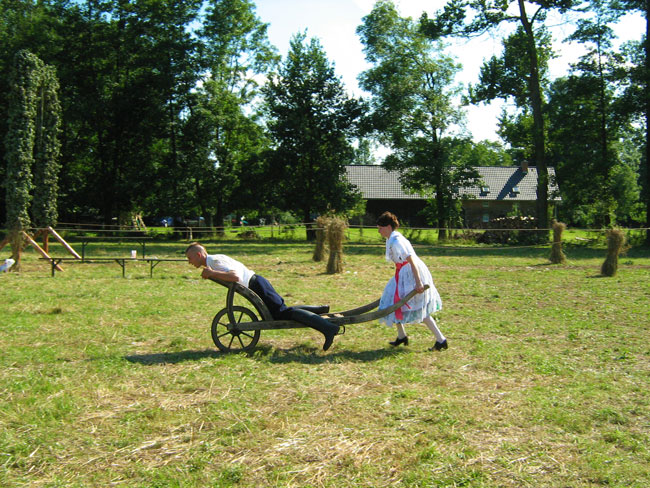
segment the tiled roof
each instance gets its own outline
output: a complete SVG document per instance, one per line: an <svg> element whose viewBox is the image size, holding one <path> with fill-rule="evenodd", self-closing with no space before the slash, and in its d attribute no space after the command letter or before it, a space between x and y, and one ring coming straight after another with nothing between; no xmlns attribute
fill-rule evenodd
<svg viewBox="0 0 650 488"><path fill-rule="evenodd" d="M461 189L460 193L472 199L485 200L502 200L535 201L537 197L537 181L538 175L536 167L529 167L526 173L519 167L476 167L481 177L482 185L472 186ZM558 190L555 180L555 170L551 167L548 172L550 182L549 187L549 200L559 200Z"/></svg>
<svg viewBox="0 0 650 488"><path fill-rule="evenodd" d="M387 171L384 167L377 165L345 165L348 181L357 187L361 193L364 199L410 199L421 200L428 198L421 194L407 193L403 188L399 180L399 173L394 171Z"/></svg>
<svg viewBox="0 0 650 488"><path fill-rule="evenodd" d="M471 199L484 200L536 201L537 179L537 167L529 167L526 173L519 167L512 167L475 167L481 176L482 184L468 187L461 189L460 194ZM364 199L424 199L428 197L421 194L412 194L405 192L399 181L399 173L386 171L382 166L372 165L350 165L345 168L348 180L359 189ZM557 186L555 182L555 168L548 168L549 180L549 200L560 200Z"/></svg>

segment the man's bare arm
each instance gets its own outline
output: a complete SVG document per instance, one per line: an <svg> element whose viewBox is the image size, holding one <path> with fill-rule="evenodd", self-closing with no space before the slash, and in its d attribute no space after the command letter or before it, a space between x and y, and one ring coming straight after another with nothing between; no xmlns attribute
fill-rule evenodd
<svg viewBox="0 0 650 488"><path fill-rule="evenodd" d="M206 267L203 270L201 274L202 278L206 279L213 278L228 282L238 282L239 278L237 274L233 271L223 272L210 269Z"/></svg>

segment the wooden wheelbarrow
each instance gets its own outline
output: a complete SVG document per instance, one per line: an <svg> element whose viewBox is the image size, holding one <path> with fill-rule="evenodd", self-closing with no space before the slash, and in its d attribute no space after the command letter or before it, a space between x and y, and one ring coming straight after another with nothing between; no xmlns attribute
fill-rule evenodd
<svg viewBox="0 0 650 488"><path fill-rule="evenodd" d="M303 328L308 326L292 320L274 320L268 308L257 294L248 288L236 282L228 282L211 278L211 280L227 288L226 307L220 310L215 316L212 322L211 333L214 343L223 352L235 352L250 351L257 345L262 330L273 330ZM417 291L413 290L393 306L380 310L375 310L379 304L379 299L361 307L341 312L331 312L320 315L333 324L345 327L347 325L373 321L388 315L402 306L416 295ZM235 294L238 294L248 301L250 306L234 305Z"/></svg>

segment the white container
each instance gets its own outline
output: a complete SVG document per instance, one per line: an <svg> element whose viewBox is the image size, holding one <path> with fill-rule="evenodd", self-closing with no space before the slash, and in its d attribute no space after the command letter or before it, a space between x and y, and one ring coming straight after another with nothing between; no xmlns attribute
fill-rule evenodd
<svg viewBox="0 0 650 488"><path fill-rule="evenodd" d="M9 270L15 263L15 262L13 259L9 258L10 259L6 259L2 265L0 265L0 272L5 272Z"/></svg>
<svg viewBox="0 0 650 488"><path fill-rule="evenodd" d="M132 259L136 259L137 257L137 250L131 250L131 257Z"/></svg>

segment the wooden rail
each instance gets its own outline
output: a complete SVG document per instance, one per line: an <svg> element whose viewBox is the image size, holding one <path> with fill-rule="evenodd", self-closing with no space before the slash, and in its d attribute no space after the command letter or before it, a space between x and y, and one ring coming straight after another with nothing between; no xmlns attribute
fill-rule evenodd
<svg viewBox="0 0 650 488"><path fill-rule="evenodd" d="M97 263L116 262L122 269L122 277L125 277L125 268L127 262L147 262L150 267L150 277L152 277L154 268L162 262L187 262L187 259L175 258L154 258L156 257L142 258L116 257L84 257L83 259L54 257L55 258L44 258L49 260L51 264L51 272L52 276L55 276L55 271L62 271L58 264L64 261L68 262L91 263Z"/></svg>

